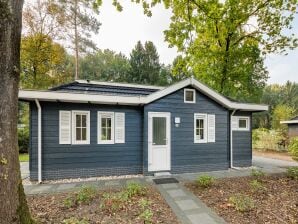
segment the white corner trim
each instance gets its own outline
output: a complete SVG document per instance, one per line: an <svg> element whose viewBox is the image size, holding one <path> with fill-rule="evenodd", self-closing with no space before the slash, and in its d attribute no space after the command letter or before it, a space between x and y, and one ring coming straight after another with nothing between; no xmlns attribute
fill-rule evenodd
<svg viewBox="0 0 298 224"><path fill-rule="evenodd" d="M124 83L108 82L103 82L82 80L74 80L77 82L83 84L89 84L106 85L110 86L127 87L137 88L150 89L156 89L161 90L159 89L163 89L166 87L158 86L146 85L136 84Z"/></svg>
<svg viewBox="0 0 298 224"><path fill-rule="evenodd" d="M42 114L42 110L39 102L38 99L35 99L35 102L38 109L38 183L41 183L42 181L42 123L41 125L42 120L41 118Z"/></svg>
<svg viewBox="0 0 298 224"><path fill-rule="evenodd" d="M284 124L298 124L298 120L291 120L287 121L282 121L279 123Z"/></svg>
<svg viewBox="0 0 298 224"><path fill-rule="evenodd" d="M184 103L196 103L196 90L194 89L184 88ZM187 101L186 98L186 92L189 91L193 92L193 101Z"/></svg>

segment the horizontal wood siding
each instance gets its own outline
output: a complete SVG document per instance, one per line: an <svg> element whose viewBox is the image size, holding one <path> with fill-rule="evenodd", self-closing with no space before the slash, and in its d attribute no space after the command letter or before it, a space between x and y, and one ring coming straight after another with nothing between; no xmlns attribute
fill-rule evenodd
<svg viewBox="0 0 298 224"><path fill-rule="evenodd" d="M145 106L144 109L144 171L148 172L148 112L171 112L171 173L195 172L202 171L227 169L229 165L228 150L229 152L228 141L228 128L229 114L228 110L196 90L196 104L184 103L184 88L176 92ZM216 114L216 126L215 143L194 143L194 113L201 113ZM174 121L175 117L180 117L181 122L179 127L175 127Z"/></svg>
<svg viewBox="0 0 298 224"><path fill-rule="evenodd" d="M143 137L142 132L142 116L143 112L141 107L119 106L109 106L89 104L82 104L41 102L42 114L42 163L43 179L73 178L82 177L108 175L135 174L142 173L142 141ZM86 110L90 111L90 144L84 145L59 145L59 110ZM102 111L125 112L125 143L111 144L97 144L97 111ZM30 140L31 144L30 157L31 162L30 166L32 179L37 179L37 110L35 104L31 103L31 123Z"/></svg>
<svg viewBox="0 0 298 224"><path fill-rule="evenodd" d="M236 167L244 167L251 166L252 164L252 133L251 129L252 125L252 113L250 112L243 112L239 111L235 113L235 116L245 116L250 117L250 130L248 131L233 131L233 165Z"/></svg>
<svg viewBox="0 0 298 224"><path fill-rule="evenodd" d="M288 124L288 128L289 132L288 131L289 135L289 139L290 138L298 137L298 124Z"/></svg>

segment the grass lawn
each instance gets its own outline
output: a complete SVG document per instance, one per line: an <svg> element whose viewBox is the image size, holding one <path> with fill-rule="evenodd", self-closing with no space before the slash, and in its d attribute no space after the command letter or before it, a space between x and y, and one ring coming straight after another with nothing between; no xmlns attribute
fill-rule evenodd
<svg viewBox="0 0 298 224"><path fill-rule="evenodd" d="M48 195L41 195L27 196L28 204L32 214L38 223L48 223L81 224L93 224L97 223L106 224L117 224L132 223L136 224L153 223L178 224L178 222L175 215L154 186L148 186L146 187L135 183L131 183L125 188L115 190L100 190L90 186L84 186L79 191L70 193L63 193Z"/></svg>
<svg viewBox="0 0 298 224"><path fill-rule="evenodd" d="M210 207L214 210L229 223L237 224L264 223L276 224L287 223L298 223L298 179L293 179L289 178L284 175L271 175L273 176L228 178L215 180L211 186L206 188L202 188L195 183L187 183L186 187L190 190Z"/></svg>
<svg viewBox="0 0 298 224"><path fill-rule="evenodd" d="M29 160L29 155L27 154L19 154L19 161L22 162L28 162Z"/></svg>

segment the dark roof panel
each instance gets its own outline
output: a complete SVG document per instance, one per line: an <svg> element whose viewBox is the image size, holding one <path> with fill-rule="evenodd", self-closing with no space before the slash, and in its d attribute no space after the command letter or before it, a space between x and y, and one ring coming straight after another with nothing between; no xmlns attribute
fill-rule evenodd
<svg viewBox="0 0 298 224"><path fill-rule="evenodd" d="M120 95L141 96L145 96L155 92L159 90L160 89L148 88L144 88L136 86L137 87L127 86L122 86L108 85L81 83L76 82L72 82L72 83L61 85L50 89L50 90L55 91L71 92L82 93L100 94L111 95Z"/></svg>

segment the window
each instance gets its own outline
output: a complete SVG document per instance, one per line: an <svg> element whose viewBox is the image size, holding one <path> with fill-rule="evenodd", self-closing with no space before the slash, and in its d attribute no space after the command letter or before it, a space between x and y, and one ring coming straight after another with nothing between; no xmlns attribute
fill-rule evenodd
<svg viewBox="0 0 298 224"><path fill-rule="evenodd" d="M195 93L196 93L194 89L184 89L184 102L187 103L195 103L196 99L196 97Z"/></svg>
<svg viewBox="0 0 298 224"><path fill-rule="evenodd" d="M90 112L88 111L72 111L73 125L72 136L73 142L71 143L76 144L90 144Z"/></svg>
<svg viewBox="0 0 298 224"><path fill-rule="evenodd" d="M197 143L206 143L207 141L207 114L194 114L194 142Z"/></svg>
<svg viewBox="0 0 298 224"><path fill-rule="evenodd" d="M113 144L114 142L114 112L98 112L98 143L101 144Z"/></svg>
<svg viewBox="0 0 298 224"><path fill-rule="evenodd" d="M233 116L232 119L232 129L238 131L248 131L249 129L249 123L250 119L249 117L237 116Z"/></svg>

